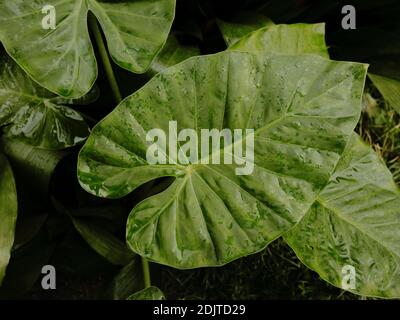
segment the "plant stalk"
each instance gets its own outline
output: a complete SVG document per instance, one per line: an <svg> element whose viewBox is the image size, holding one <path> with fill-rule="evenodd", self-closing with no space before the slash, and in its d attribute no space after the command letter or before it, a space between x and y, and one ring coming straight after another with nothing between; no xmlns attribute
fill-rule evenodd
<svg viewBox="0 0 400 320"><path fill-rule="evenodd" d="M151 281L149 265L148 261L145 258L141 257L142 263L142 267L143 271L144 279L145 288L147 288L151 286Z"/></svg>
<svg viewBox="0 0 400 320"><path fill-rule="evenodd" d="M89 24L94 36L101 58L110 86L112 90L113 96L118 105L122 101L122 97L113 71L108 52L103 39L98 23L94 15L89 13Z"/></svg>
<svg viewBox="0 0 400 320"><path fill-rule="evenodd" d="M102 61L113 95L114 99L118 104L122 101L122 97L120 92L119 87L114 74L110 60L109 54L104 42L98 23L94 15L89 14L89 25L93 33ZM142 257L142 265L144 280L145 288L151 287L151 281L149 265L148 261Z"/></svg>

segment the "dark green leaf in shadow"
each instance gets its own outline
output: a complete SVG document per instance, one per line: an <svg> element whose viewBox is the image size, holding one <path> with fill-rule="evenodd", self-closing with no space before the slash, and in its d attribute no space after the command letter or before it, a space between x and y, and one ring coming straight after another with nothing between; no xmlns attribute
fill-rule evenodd
<svg viewBox="0 0 400 320"><path fill-rule="evenodd" d="M264 27L273 25L274 24L270 19L263 15L251 12L245 12L247 13L242 13L238 16L232 18L232 21L225 21L218 18L217 23L220 29L224 39L227 46L231 46L244 36L256 30Z"/></svg>
<svg viewBox="0 0 400 320"><path fill-rule="evenodd" d="M50 258L55 248L55 244L48 241L48 240L43 229L34 239L23 246L12 252L11 260L8 267L6 276L0 289L0 299L12 299L20 297L31 289L41 274L42 267L49 263Z"/></svg>
<svg viewBox="0 0 400 320"><path fill-rule="evenodd" d="M4 155L0 152L0 287L5 275L7 266L9 262L11 249L14 241L15 228L18 210L17 209L17 193L13 173L8 161Z"/></svg>
<svg viewBox="0 0 400 320"><path fill-rule="evenodd" d="M117 275L113 280L111 286L111 291L112 299L119 300L123 300L130 296L132 292L136 292L144 287L143 275L141 265L140 257L137 256L132 259L130 263L123 267Z"/></svg>
<svg viewBox="0 0 400 320"><path fill-rule="evenodd" d="M21 191L26 198L31 198L37 202L48 200L49 183L55 169L60 162L68 153L67 151L55 151L36 148L19 141L8 139L3 136L0 140L0 148L7 156L13 168L18 187L18 193Z"/></svg>
<svg viewBox="0 0 400 320"><path fill-rule="evenodd" d="M16 250L33 239L37 235L44 225L48 216L48 213L41 213L37 214L33 214L29 216L25 216L20 219L18 219L16 228L14 245L13 246L13 250Z"/></svg>
<svg viewBox="0 0 400 320"><path fill-rule="evenodd" d="M165 45L161 51L154 60L149 70L149 74L153 75L163 71L167 68L185 60L191 57L196 56L200 54L200 49L194 46L184 46L180 44L175 36L171 34L168 39Z"/></svg>
<svg viewBox="0 0 400 320"><path fill-rule="evenodd" d="M0 64L0 124L7 137L20 140L30 145L46 149L62 149L79 144L86 139L89 134L89 129L83 117L75 110L62 104L64 102L72 102L70 101L64 101L52 93L42 88L33 81L28 76L17 64L7 57L2 57ZM81 98L82 103L85 98Z"/></svg>
<svg viewBox="0 0 400 320"><path fill-rule="evenodd" d="M372 82L382 95L385 100L391 108L392 107L400 115L400 81L391 78L373 74L369 73L368 75Z"/></svg>
<svg viewBox="0 0 400 320"><path fill-rule="evenodd" d="M103 229L82 219L79 219L71 217L73 223L77 230L85 240L98 254L102 256L106 259L111 263L115 265L125 265L129 263L132 259L134 255L127 247L126 244L110 233Z"/></svg>

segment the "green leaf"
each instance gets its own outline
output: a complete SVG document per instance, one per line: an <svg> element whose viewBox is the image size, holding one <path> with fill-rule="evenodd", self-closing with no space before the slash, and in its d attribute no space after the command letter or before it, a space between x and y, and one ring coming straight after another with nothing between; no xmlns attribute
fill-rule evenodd
<svg viewBox="0 0 400 320"><path fill-rule="evenodd" d="M250 12L245 12L247 13L243 13L239 16L234 17L234 21L230 22L217 19L217 23L220 29L226 44L230 46L246 35L256 30L264 27L273 25L274 23L268 18L266 16Z"/></svg>
<svg viewBox="0 0 400 320"><path fill-rule="evenodd" d="M394 182L391 174L383 162L370 147L363 143L355 133L340 161L336 170L329 183L320 194L317 200L302 221L284 236L289 245L293 248L300 260L311 269L316 271L322 278L337 287L342 287L342 270L344 266L348 265L355 268L356 276L355 289L348 289L354 293L368 296L400 298L400 235L399 231L400 217L400 190Z"/></svg>
<svg viewBox="0 0 400 320"><path fill-rule="evenodd" d="M128 298L132 293L140 290L144 285L142 267L140 257L136 256L132 260L129 264L122 268L115 278L113 279L111 287L112 295L113 300L123 300Z"/></svg>
<svg viewBox="0 0 400 320"><path fill-rule="evenodd" d="M95 251L106 259L111 263L117 265L126 265L132 260L133 254L127 247L124 243L110 233L94 224L90 224L86 222L82 219L73 218L71 217L74 225L77 230L85 240Z"/></svg>
<svg viewBox="0 0 400 320"><path fill-rule="evenodd" d="M7 139L3 136L0 140L0 150L6 154L12 165L15 170L15 176L19 185L18 190L25 192L27 196L33 196L38 203L47 199L49 191L49 184L53 174L57 166L60 162L68 153L67 151L55 151L36 148L19 141Z"/></svg>
<svg viewBox="0 0 400 320"><path fill-rule="evenodd" d="M0 127L2 126L7 137L20 140L30 145L47 149L61 149L79 144L86 139L89 134L89 129L85 121L79 113L62 104L69 101L63 100L33 82L17 64L7 57L1 57L3 58L0 62Z"/></svg>
<svg viewBox="0 0 400 320"><path fill-rule="evenodd" d="M17 199L16 188L12 169L4 155L0 152L0 230L0 286L5 275L6 269L10 259L10 252L14 241L14 237L17 214Z"/></svg>
<svg viewBox="0 0 400 320"><path fill-rule="evenodd" d="M378 90L379 90L383 97L393 109L397 111L398 114L400 114L400 81L386 77L369 73L368 75L371 80Z"/></svg>
<svg viewBox="0 0 400 320"><path fill-rule="evenodd" d="M159 288L152 286L147 288L146 288L138 292L133 294L126 299L128 300L165 300L165 297L163 293Z"/></svg>
<svg viewBox="0 0 400 320"><path fill-rule="evenodd" d="M56 244L48 239L45 228L41 228L43 229L29 242L16 250L12 250L12 256L8 266L6 276L0 289L0 300L20 298L32 288L40 276L43 266L49 263L51 257L55 250Z"/></svg>
<svg viewBox="0 0 400 320"><path fill-rule="evenodd" d="M276 56L268 57L238 52L224 52L219 54L192 58L157 75L141 89L126 99L95 128L81 151L78 162L78 176L83 189L102 197L120 198L146 182L164 176L175 177L174 182L164 191L143 201L132 210L127 225L127 242L134 251L152 261L180 268L190 268L222 265L240 257L257 252L299 222L312 204L319 191L327 182L359 118L366 68L363 64L330 61L316 56ZM148 145L145 132L158 127L168 134L168 125L171 120L177 121L178 130L192 127L199 135L200 129L255 129L254 172L250 175L235 175L236 165L175 164L151 165L145 160ZM220 154L232 152L232 144L219 150Z"/></svg>
<svg viewBox="0 0 400 320"><path fill-rule="evenodd" d="M194 56L200 55L200 48L193 46L184 46L179 43L175 36L170 35L165 45L161 51L154 60L149 71L153 75L163 71L167 68Z"/></svg>
<svg viewBox="0 0 400 320"><path fill-rule="evenodd" d="M24 70L42 86L53 92L66 97L77 98L87 93L95 82L97 75L97 66L87 27L87 18L89 10L97 17L104 32L111 56L118 65L135 73L143 73L150 65L154 57L161 48L166 40L174 17L175 0L144 0L140 1L128 0L115 1L85 0L40 0L36 1L16 0L1 0L0 5L0 39L7 51L20 65ZM56 28L47 30L42 27L42 21L46 15L41 11L46 4L54 6L56 13Z"/></svg>
<svg viewBox="0 0 400 320"><path fill-rule="evenodd" d="M294 54L312 54L319 55L323 57L329 58L328 51L325 42L325 24L293 24L291 25L277 25L267 26L251 33L242 38L229 48L231 50L250 52L258 54Z"/></svg>

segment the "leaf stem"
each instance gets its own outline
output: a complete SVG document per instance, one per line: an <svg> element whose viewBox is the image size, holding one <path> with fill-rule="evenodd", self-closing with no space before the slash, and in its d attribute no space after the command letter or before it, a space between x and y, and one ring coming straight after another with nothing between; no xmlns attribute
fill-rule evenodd
<svg viewBox="0 0 400 320"><path fill-rule="evenodd" d="M142 263L142 267L143 271L144 279L145 288L147 288L151 286L151 281L149 265L148 261L145 258L141 257Z"/></svg>
<svg viewBox="0 0 400 320"><path fill-rule="evenodd" d="M89 24L95 38L96 42L103 64L115 101L119 104L123 100L113 71L108 52L103 39L97 20L93 14L89 14Z"/></svg>
<svg viewBox="0 0 400 320"><path fill-rule="evenodd" d="M93 14L89 14L89 24L95 38L99 51L103 64L115 101L119 104L122 100L122 97L112 67L110 60L108 51L105 45L97 20ZM151 287L151 281L149 265L148 261L142 257L142 265L144 280L145 288Z"/></svg>

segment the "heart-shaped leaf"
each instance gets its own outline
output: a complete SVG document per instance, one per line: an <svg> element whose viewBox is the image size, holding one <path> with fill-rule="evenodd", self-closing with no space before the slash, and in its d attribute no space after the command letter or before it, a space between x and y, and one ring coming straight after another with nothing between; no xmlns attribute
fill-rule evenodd
<svg viewBox="0 0 400 320"><path fill-rule="evenodd" d="M300 223L285 235L286 240L303 263L317 272L325 280L336 286L362 295L382 297L400 297L400 235L399 231L400 217L400 189L394 182L391 174L383 162L370 147L364 144L355 133L340 161L336 170L329 183L323 190L310 210ZM354 283L347 282L346 274L351 271L354 267Z"/></svg>
<svg viewBox="0 0 400 320"><path fill-rule="evenodd" d="M180 268L189 268L221 265L238 258L258 251L296 224L308 210L320 190L327 182L359 118L361 94L364 86L366 67L361 64L330 61L316 56L277 56L267 57L238 52L225 52L219 54L192 58L157 75L140 90L123 101L112 113L96 126L79 156L78 173L81 185L88 191L102 197L119 198L146 182L164 176L172 176L176 179L166 191L145 200L133 209L127 223L127 242L133 250L150 260ZM234 164L206 165L200 161L188 165L180 164L151 165L145 160L149 144L146 140L146 132L157 127L167 133L171 121L177 121L177 129L192 128L199 135L201 129L254 129L254 171L249 175L236 175L238 166ZM226 144L216 153L232 155L234 145Z"/></svg>
<svg viewBox="0 0 400 320"><path fill-rule="evenodd" d="M17 198L15 182L11 167L4 155L0 152L0 230L0 286L5 275L6 270L10 257L10 252L14 241L15 227L17 216Z"/></svg>
<svg viewBox="0 0 400 320"><path fill-rule="evenodd" d="M107 0L40 0L36 1L16 0L1 0L0 5L0 39L7 51L20 65L31 76L41 85L51 91L63 96L74 98L80 97L89 91L97 77L97 68L95 56L90 41L87 25L87 17L89 10L97 17L106 37L110 53L115 62L122 67L139 74L146 70L166 40L174 17L175 0L123 0L119 1ZM56 16L55 29L44 29L42 20L52 13L50 5L54 8Z"/></svg>
<svg viewBox="0 0 400 320"><path fill-rule="evenodd" d="M4 58L0 62L0 127L3 126L7 137L16 138L32 146L48 149L61 149L75 145L85 140L89 133L89 129L85 121L79 113L64 104L72 102L71 101L62 99L54 94L42 88L29 78L23 70L8 57L1 57Z"/></svg>

